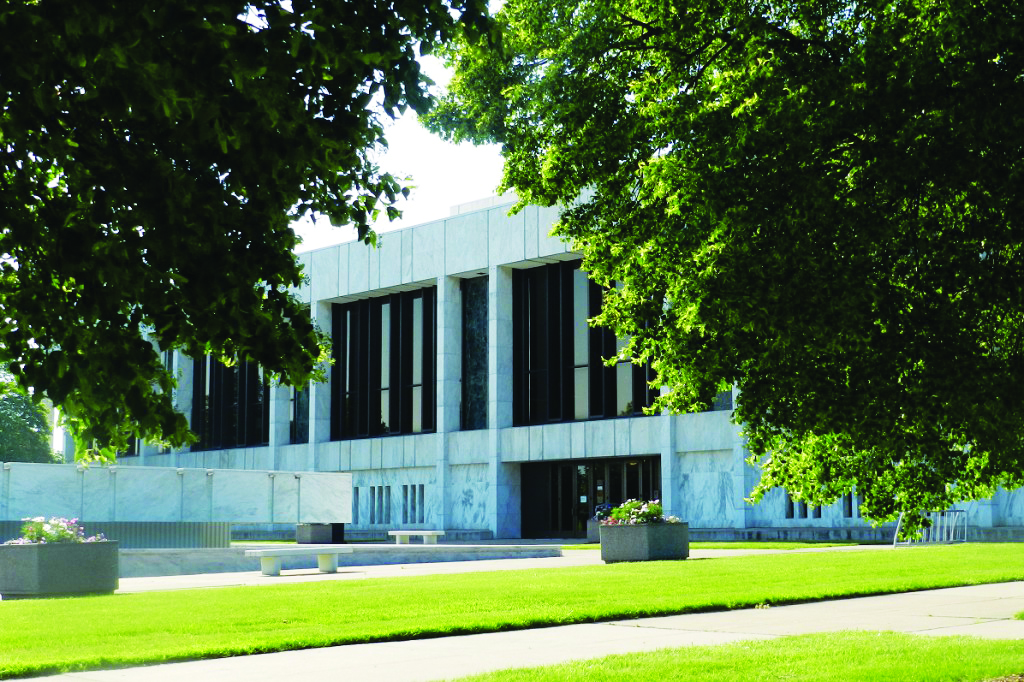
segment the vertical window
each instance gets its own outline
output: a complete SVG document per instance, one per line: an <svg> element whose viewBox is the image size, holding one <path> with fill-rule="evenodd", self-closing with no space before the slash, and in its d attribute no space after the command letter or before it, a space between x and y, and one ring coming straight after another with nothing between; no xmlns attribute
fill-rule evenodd
<svg viewBox="0 0 1024 682"><path fill-rule="evenodd" d="M402 523L407 524L424 523L424 504L423 500L424 490L424 484L402 485L403 493Z"/></svg>
<svg viewBox="0 0 1024 682"><path fill-rule="evenodd" d="M383 303L380 308L380 363L379 430L380 434L390 432L391 417L390 412L390 372L391 356L390 352L391 332L391 303Z"/></svg>
<svg viewBox="0 0 1024 682"><path fill-rule="evenodd" d="M465 279L461 281L462 305L462 384L461 429L466 430L483 429L487 427L488 371L488 278L484 276L470 279Z"/></svg>
<svg viewBox="0 0 1024 682"><path fill-rule="evenodd" d="M290 407L289 411L290 419L289 427L290 443L295 444L308 443L309 437L309 392L304 389L292 387L290 397Z"/></svg>
<svg viewBox="0 0 1024 682"><path fill-rule="evenodd" d="M435 288L428 288L334 306L333 337L342 341L334 346L334 365L332 371L331 436L334 440L434 430L436 309Z"/></svg>
<svg viewBox="0 0 1024 682"><path fill-rule="evenodd" d="M709 410L707 411L728 411L733 409L732 398L732 392L731 388L717 394Z"/></svg>
<svg viewBox="0 0 1024 682"><path fill-rule="evenodd" d="M172 378L177 378L176 375L175 350L166 350L163 354L163 362L164 366ZM160 450L160 454L169 454L172 449L168 446L161 446ZM172 403L176 403L176 389L172 389L171 399Z"/></svg>
<svg viewBox="0 0 1024 682"><path fill-rule="evenodd" d="M391 516L390 512L391 504L391 486L370 486L370 524L387 524L391 523Z"/></svg>
<svg viewBox="0 0 1024 682"><path fill-rule="evenodd" d="M614 357L625 342L617 339L610 330L588 327L587 320L601 311L602 289L588 279L577 263L565 262L513 272L513 423L518 425L638 415L657 398L657 391L648 385L654 374L649 366L637 366L628 361L609 367L604 364L605 359Z"/></svg>
<svg viewBox="0 0 1024 682"><path fill-rule="evenodd" d="M633 416L635 409L633 398L633 364L628 361L620 361L615 365L616 391L616 406L615 410L617 416ZM625 340L616 339L616 352L626 345Z"/></svg>
<svg viewBox="0 0 1024 682"><path fill-rule="evenodd" d="M590 315L589 296L591 284L584 271L576 268L573 272L573 318L572 322L573 336L574 415L576 420L584 420L590 417L590 385L589 381L590 369L590 329L587 321Z"/></svg>
<svg viewBox="0 0 1024 682"><path fill-rule="evenodd" d="M136 436L128 436L127 447L125 451L117 453L117 457L128 457L139 456L140 452L140 444Z"/></svg>
<svg viewBox="0 0 1024 682"><path fill-rule="evenodd" d="M412 321L411 384L410 388L411 394L411 432L416 433L423 431L423 384L424 380L423 361L424 332L423 327L423 297L417 297L412 300Z"/></svg>
<svg viewBox="0 0 1024 682"><path fill-rule="evenodd" d="M352 508L352 524L359 524L359 487L353 487Z"/></svg>
<svg viewBox="0 0 1024 682"><path fill-rule="evenodd" d="M254 363L241 361L229 366L208 357L202 357L193 362L193 390L192 429L200 439L192 447L193 451L267 445L269 441L269 386L260 367Z"/></svg>

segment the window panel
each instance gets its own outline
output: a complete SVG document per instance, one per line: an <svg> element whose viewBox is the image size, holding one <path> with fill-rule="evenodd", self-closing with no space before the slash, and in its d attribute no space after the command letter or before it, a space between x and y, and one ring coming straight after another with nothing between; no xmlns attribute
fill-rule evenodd
<svg viewBox="0 0 1024 682"><path fill-rule="evenodd" d="M488 375L488 278L484 276L475 278L462 280L461 286L462 294L462 385L461 426L462 430L482 429L487 427Z"/></svg>
<svg viewBox="0 0 1024 682"><path fill-rule="evenodd" d="M412 300L412 309L413 313L412 318L412 384L423 384L423 352L424 346L423 331L423 297L417 297Z"/></svg>
<svg viewBox="0 0 1024 682"><path fill-rule="evenodd" d="M620 362L615 366L616 386L616 414L619 416L631 416L634 410L634 406L632 392L633 377L632 364L628 362Z"/></svg>
<svg viewBox="0 0 1024 682"><path fill-rule="evenodd" d="M590 398L589 369L585 367L574 369L575 415L575 419L580 420L586 420L590 415Z"/></svg>
<svg viewBox="0 0 1024 682"><path fill-rule="evenodd" d="M331 434L333 439L341 439L414 432L434 429L433 412L428 402L433 396L433 369L435 361L433 350L433 287L334 306L336 338L346 339L335 346L333 378L339 386L332 390ZM413 408L413 389L418 387L417 406Z"/></svg>
<svg viewBox="0 0 1024 682"><path fill-rule="evenodd" d="M390 303L384 303L381 307L381 336L380 353L381 357L380 368L381 377L380 382L381 389L387 389L390 385L390 371L391 355L390 351L391 341L391 319L390 315L391 307Z"/></svg>
<svg viewBox="0 0 1024 682"><path fill-rule="evenodd" d="M411 429L414 434L423 431L422 417L423 409L423 386L417 386L412 388L411 394L412 398L411 402L412 406L412 424Z"/></svg>
<svg viewBox="0 0 1024 682"><path fill-rule="evenodd" d="M590 283L584 271L577 269L573 272L573 363L575 367L586 367L589 362L589 333L590 329L587 323L589 315L589 293Z"/></svg>
<svg viewBox="0 0 1024 682"><path fill-rule="evenodd" d="M200 440L191 447L196 451L267 445L269 441L269 384L265 381L261 369L254 363L241 361L230 367L214 359L204 357L194 361L192 425Z"/></svg>

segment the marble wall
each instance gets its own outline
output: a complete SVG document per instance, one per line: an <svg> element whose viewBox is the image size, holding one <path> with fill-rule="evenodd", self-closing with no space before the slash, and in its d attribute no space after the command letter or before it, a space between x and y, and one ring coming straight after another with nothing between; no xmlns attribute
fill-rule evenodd
<svg viewBox="0 0 1024 682"><path fill-rule="evenodd" d="M491 494L490 485L489 467L484 465L452 465L449 471L449 490L451 497L450 515L452 528L465 529L484 529L490 527L491 517L488 501Z"/></svg>
<svg viewBox="0 0 1024 682"><path fill-rule="evenodd" d="M0 520L15 520L42 515L72 517L97 521L169 522L189 521L256 523L351 522L351 474L333 473L144 467L55 465L50 464L0 463Z"/></svg>
<svg viewBox="0 0 1024 682"><path fill-rule="evenodd" d="M735 479L738 466L732 450L677 452L676 473L677 507L680 517L694 527L733 527L740 525L732 513L732 506L737 497L742 497L742 491L736 490Z"/></svg>
<svg viewBox="0 0 1024 682"><path fill-rule="evenodd" d="M991 513L993 517L993 525L1002 526L1017 526L1024 525L1024 488L1012 491L999 490L993 498L993 508Z"/></svg>
<svg viewBox="0 0 1024 682"><path fill-rule="evenodd" d="M380 530L410 527L436 528L441 517L443 498L437 479L436 467L410 467L375 470L358 470L351 473L353 478L352 519L350 526L357 530L376 529ZM407 519L412 517L412 509L415 504L417 521L402 522L404 511ZM418 522L418 510L422 504L424 521ZM411 487L416 487L415 502L409 491ZM418 497L419 486L423 486L423 500Z"/></svg>

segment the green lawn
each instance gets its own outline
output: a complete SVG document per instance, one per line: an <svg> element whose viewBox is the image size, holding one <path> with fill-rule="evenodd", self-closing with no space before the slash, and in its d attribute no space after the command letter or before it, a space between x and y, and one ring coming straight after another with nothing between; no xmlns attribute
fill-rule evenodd
<svg viewBox="0 0 1024 682"><path fill-rule="evenodd" d="M774 550L789 550L823 548L847 546L856 546L861 543L825 542L762 541L730 541L712 542L690 542L689 546L691 550L696 549L710 549L715 550L722 549L749 550L753 549ZM600 550L600 543L586 543L582 544L562 545L561 550Z"/></svg>
<svg viewBox="0 0 1024 682"><path fill-rule="evenodd" d="M724 682L764 680L785 680L789 682L835 682L857 680L904 682L981 681L1024 672L1024 649L1018 641L996 641L967 637L930 637L891 633L841 632L789 637L776 640L750 641L711 647L691 647L608 657L539 668L510 670L466 678L462 682L556 682L584 680L699 680L703 682Z"/></svg>
<svg viewBox="0 0 1024 682"><path fill-rule="evenodd" d="M0 678L80 669L364 642L478 632L711 610L1024 579L1024 563L1018 544L978 544L908 549L762 555L686 561L603 565L570 568L307 583L261 587L192 590L64 599L0 601Z"/></svg>

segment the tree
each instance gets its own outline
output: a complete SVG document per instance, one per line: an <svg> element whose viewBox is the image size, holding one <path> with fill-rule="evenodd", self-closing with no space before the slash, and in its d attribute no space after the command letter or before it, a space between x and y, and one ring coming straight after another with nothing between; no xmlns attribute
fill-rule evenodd
<svg viewBox="0 0 1024 682"><path fill-rule="evenodd" d="M50 445L50 427L45 410L28 395L0 372L0 462L29 462L50 463L56 460Z"/></svg>
<svg viewBox="0 0 1024 682"><path fill-rule="evenodd" d="M161 437L178 446L189 441L186 419L173 410L169 397L174 380L161 365L160 351L178 347L189 354L252 360L298 386L313 376L322 341L308 313L289 292L301 282L290 221L308 212L327 215L336 224L354 223L364 241L375 239L368 226L382 207L394 217L401 184L373 164L373 151L384 144L383 119L408 107L423 112L431 99L415 58L460 34L488 30L484 0L370 0L356 3L333 0L144 0L116 5L88 0L13 0L0 9L0 365L9 368L21 386L46 394L59 404L82 442L122 450L129 435Z"/></svg>
<svg viewBox="0 0 1024 682"><path fill-rule="evenodd" d="M637 361L650 360L668 391L654 409L691 410L705 405L724 384L740 388L735 416L763 473L752 499L779 485L811 504L828 504L856 486L866 514L881 521L904 511L934 509L1024 484L1024 319L1024 14L1016 2L955 0L718 2L677 3L673 0L509 0L495 18L504 31L501 50L463 40L448 56L457 69L449 94L427 120L434 129L452 138L501 142L506 161L504 184L527 202L564 205L557 231L584 253L584 268L601 283L620 282L596 322L632 339L623 353Z"/></svg>

